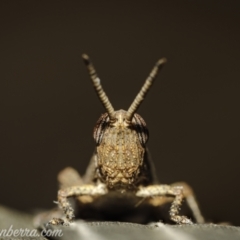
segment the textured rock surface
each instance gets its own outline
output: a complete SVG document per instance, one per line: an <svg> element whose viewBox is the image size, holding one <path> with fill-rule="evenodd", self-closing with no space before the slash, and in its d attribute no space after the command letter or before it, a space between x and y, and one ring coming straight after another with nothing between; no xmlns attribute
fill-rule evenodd
<svg viewBox="0 0 240 240"><path fill-rule="evenodd" d="M124 240L133 239L144 240L148 239L155 240L203 240L214 240L212 239L221 240L229 239L234 240L240 239L240 228L228 226L223 226L210 224L186 226L177 226L158 224L158 226L151 226L136 224L127 223L111 222L98 222L86 223L78 221L76 224L75 222L71 228L66 228L63 231L63 239L92 239L101 240L105 239Z"/></svg>
<svg viewBox="0 0 240 240"><path fill-rule="evenodd" d="M85 239L98 240L108 239L121 240L135 239L144 240L148 239L155 240L198 240L202 239L207 240L214 240L212 239L222 240L229 239L234 240L240 239L240 227L215 225L211 224L182 226L164 225L160 223L155 225L144 225L128 223L110 222L89 222L77 221L69 227L52 227L49 229L61 229L63 235L60 237L51 237L51 239L68 240L66 239L77 240ZM9 229L11 225L13 229L28 229L33 230L34 228L32 221L33 216L3 207L0 207L0 234L3 229ZM37 237L6 237L0 236L0 239L34 239L45 240L47 239L41 236ZM40 230L37 231L40 235Z"/></svg>

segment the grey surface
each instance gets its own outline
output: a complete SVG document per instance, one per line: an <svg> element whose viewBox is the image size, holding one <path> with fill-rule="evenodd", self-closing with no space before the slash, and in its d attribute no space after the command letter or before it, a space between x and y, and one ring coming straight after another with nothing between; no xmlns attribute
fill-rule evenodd
<svg viewBox="0 0 240 240"><path fill-rule="evenodd" d="M133 239L146 240L146 239L157 240L198 240L202 239L209 240L222 240L229 239L234 240L240 239L240 227L218 225L210 224L186 226L166 225L159 223L150 225L146 225L118 222L85 222L78 220L69 227L50 227L50 229L62 229L63 237L51 237L51 239L63 239L61 240L69 239L73 240L77 239L79 240L83 239L100 240L106 239L123 240ZM0 207L0 231L3 229L7 229L12 225L14 229L24 228L35 229L32 222L33 216L3 207ZM14 238L0 237L0 239L34 239L47 240L43 237L34 238L28 237L18 237ZM39 234L42 229L38 229Z"/></svg>
<svg viewBox="0 0 240 240"><path fill-rule="evenodd" d="M201 240L199 239L211 240L215 239L218 240L229 239L234 240L240 239L240 229L236 227L215 225L207 224L202 225L182 226L175 226L169 225L159 224L155 226L143 225L130 223L110 222L96 222L86 223L78 221L71 226L71 228L65 228L63 231L63 239L95 239L100 240L105 239L124 240L133 239L144 240L148 239L155 240Z"/></svg>
<svg viewBox="0 0 240 240"><path fill-rule="evenodd" d="M31 239L46 240L46 238L40 236L36 238L37 237L27 237L26 234L22 237L18 236L19 237L8 236L10 237L3 236L3 233L1 234L2 231L6 229L7 230L10 228L14 230L24 229L33 230L35 229L32 223L33 216L28 214L24 213L14 210L7 208L3 206L0 206L0 240L5 239L22 239L26 240ZM40 234L40 231L37 232Z"/></svg>

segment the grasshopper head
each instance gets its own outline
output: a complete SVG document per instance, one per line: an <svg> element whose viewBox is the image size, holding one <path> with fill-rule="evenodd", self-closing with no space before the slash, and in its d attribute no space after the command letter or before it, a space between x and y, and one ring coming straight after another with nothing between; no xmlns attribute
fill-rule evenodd
<svg viewBox="0 0 240 240"><path fill-rule="evenodd" d="M88 68L93 84L98 95L107 112L100 117L94 129L94 139L96 143L96 150L97 158L96 167L101 180L110 188L118 188L122 189L131 188L137 184L139 174L140 174L144 164L145 145L148 139L148 130L145 122L141 116L136 113L136 111L150 88L159 70L167 60L165 58L161 59L156 63L149 76L146 80L140 91L129 108L128 111L122 110L115 111L111 104L102 87L100 81L92 64L88 56L84 54L83 57L84 61Z"/></svg>
<svg viewBox="0 0 240 240"><path fill-rule="evenodd" d="M145 121L139 115L135 113L130 123L126 117L128 111L120 110L114 112L115 122L111 122L108 113L103 114L98 121L94 130L94 136L97 146L96 150L97 152L97 162L98 168L101 178L109 187L120 187L124 185L128 185L130 186L134 184L143 164L145 149L145 145L148 138L148 132Z"/></svg>

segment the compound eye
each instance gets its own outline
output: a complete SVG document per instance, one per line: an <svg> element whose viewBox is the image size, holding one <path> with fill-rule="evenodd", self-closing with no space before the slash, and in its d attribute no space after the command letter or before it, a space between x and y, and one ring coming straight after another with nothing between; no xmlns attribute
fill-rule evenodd
<svg viewBox="0 0 240 240"><path fill-rule="evenodd" d="M108 113L105 113L104 115L103 113L97 122L95 128L94 126L93 136L96 143L98 146L101 143L104 133L110 122L110 119Z"/></svg>
<svg viewBox="0 0 240 240"><path fill-rule="evenodd" d="M149 132L147 128L146 123L144 120L139 114L135 113L132 120L133 126L137 133L141 144L144 148L145 146L146 142L147 143L149 135Z"/></svg>

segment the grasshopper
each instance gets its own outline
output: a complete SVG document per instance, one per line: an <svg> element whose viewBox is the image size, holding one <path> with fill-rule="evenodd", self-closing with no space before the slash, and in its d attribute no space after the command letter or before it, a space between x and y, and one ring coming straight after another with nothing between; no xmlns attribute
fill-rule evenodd
<svg viewBox="0 0 240 240"><path fill-rule="evenodd" d="M169 211L169 218L173 223L180 224L193 224L192 220L186 216L180 214L180 208L184 198L188 206L191 211L196 223L203 223L204 219L200 211L194 195L189 185L183 182L169 185L159 184L154 173L154 167L147 149L146 144L149 136L146 124L142 117L136 113L137 110L157 76L159 71L165 63L167 59L163 58L157 61L138 94L127 111L123 110L115 111L102 87L100 80L92 63L87 55L82 55L98 97L107 112L102 114L96 124L93 135L96 144L96 148L90 162L85 175L82 178L75 169L69 167L60 172L58 178L60 185L57 204L61 213L58 217L53 217L47 224L56 225L69 225L73 220L77 212L80 212L79 217L85 219L112 219L120 221L137 221L141 223L147 223L151 214L167 202L171 203ZM74 206L70 199L76 199L78 203L78 210ZM86 217L90 212L94 212L90 217ZM155 217L154 220L162 220Z"/></svg>

